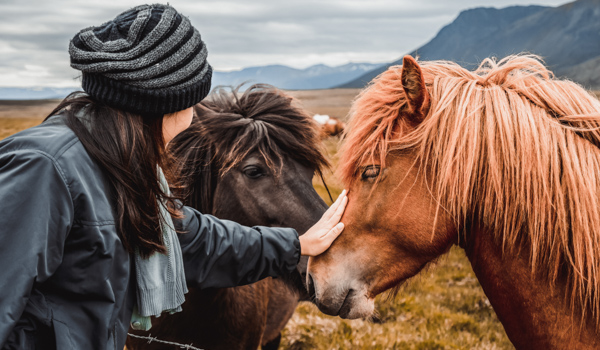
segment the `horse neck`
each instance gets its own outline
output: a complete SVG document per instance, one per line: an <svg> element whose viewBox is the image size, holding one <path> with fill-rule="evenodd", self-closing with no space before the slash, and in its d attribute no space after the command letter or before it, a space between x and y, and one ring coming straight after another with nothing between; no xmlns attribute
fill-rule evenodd
<svg viewBox="0 0 600 350"><path fill-rule="evenodd" d="M600 349L600 337L590 316L582 322L579 310L571 310L569 300L565 296L566 287L564 283L551 287L545 278L532 274L526 247L519 253L506 250L502 252L501 246L495 243L490 232L475 230L471 234L464 248L476 275L484 291L511 341L517 349Z"/></svg>

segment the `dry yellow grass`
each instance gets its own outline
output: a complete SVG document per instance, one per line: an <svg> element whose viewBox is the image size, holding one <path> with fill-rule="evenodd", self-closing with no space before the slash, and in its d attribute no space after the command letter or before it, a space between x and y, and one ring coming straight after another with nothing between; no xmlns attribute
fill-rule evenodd
<svg viewBox="0 0 600 350"><path fill-rule="evenodd" d="M301 101L302 106L311 114L325 114L346 121L352 100L353 100L361 89L331 89L327 90L306 90L288 91L289 94Z"/></svg>
<svg viewBox="0 0 600 350"><path fill-rule="evenodd" d="M58 104L59 100L47 100L25 101L4 101L0 100L0 140L19 131L39 124L52 110Z"/></svg>
<svg viewBox="0 0 600 350"><path fill-rule="evenodd" d="M35 100L31 101L9 100L0 100L0 118L22 118L43 119L57 106L60 100Z"/></svg>
<svg viewBox="0 0 600 350"><path fill-rule="evenodd" d="M3 139L15 133L27 128L32 127L39 124L44 118L26 118L22 117L20 118L0 118L0 139Z"/></svg>

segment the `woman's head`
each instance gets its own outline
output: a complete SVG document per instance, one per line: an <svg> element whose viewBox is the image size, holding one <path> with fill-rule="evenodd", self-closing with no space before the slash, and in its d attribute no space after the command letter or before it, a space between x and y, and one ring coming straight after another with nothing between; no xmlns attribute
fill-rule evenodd
<svg viewBox="0 0 600 350"><path fill-rule="evenodd" d="M72 67L82 71L82 87L86 94L76 93L67 97L50 115L61 113L66 114L66 123L75 133L92 158L101 166L115 190L115 221L124 245L132 252L136 250L146 257L156 251L164 252L160 222L165 219L160 216L159 201L166 201L172 215L177 215L177 201L159 187L157 167L162 167L167 179L172 180L169 161L164 146L178 133L189 126L193 112L191 107L201 101L210 91L212 69L206 60L207 50L198 33L187 18L168 5L155 4L138 6L122 13L114 19L99 26L83 29L72 39L69 50Z"/></svg>
<svg viewBox="0 0 600 350"><path fill-rule="evenodd" d="M210 91L212 69L207 60L207 50L198 32L191 24L188 18L182 15L169 5L154 4L138 6L122 13L112 20L96 27L89 27L82 30L71 40L69 51L72 67L82 72L82 89L95 99L120 110L143 115L162 115L184 110L201 101Z"/></svg>

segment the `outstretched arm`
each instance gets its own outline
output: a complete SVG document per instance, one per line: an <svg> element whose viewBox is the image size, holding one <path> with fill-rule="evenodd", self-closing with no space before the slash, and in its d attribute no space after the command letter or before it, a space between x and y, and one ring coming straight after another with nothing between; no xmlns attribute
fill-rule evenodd
<svg viewBox="0 0 600 350"><path fill-rule="evenodd" d="M319 221L300 238L294 229L256 226L257 227L247 227L228 220L221 220L209 215L202 214L193 208L184 207L184 219L175 221L178 229L188 233L178 234L181 246L187 283L191 286L204 288L215 287L221 288L253 283L264 278L279 276L294 271L301 255L316 255L325 251L343 230L343 224L338 224L348 199L344 192Z"/></svg>

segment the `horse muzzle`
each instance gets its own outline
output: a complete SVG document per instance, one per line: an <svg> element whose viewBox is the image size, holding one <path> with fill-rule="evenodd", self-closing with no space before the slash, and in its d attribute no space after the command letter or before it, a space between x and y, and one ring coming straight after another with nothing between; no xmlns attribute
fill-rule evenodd
<svg viewBox="0 0 600 350"><path fill-rule="evenodd" d="M366 286L351 282L349 287L342 287L334 285L316 282L310 272L307 279L307 287L312 299L321 312L333 316L339 316L346 319L368 318L373 314L374 308L374 300L367 297L366 290Z"/></svg>

